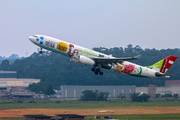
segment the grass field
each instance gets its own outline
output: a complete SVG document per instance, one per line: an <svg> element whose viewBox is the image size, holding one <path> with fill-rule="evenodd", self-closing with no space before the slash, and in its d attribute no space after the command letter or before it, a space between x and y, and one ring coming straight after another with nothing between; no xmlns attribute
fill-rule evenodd
<svg viewBox="0 0 180 120"><path fill-rule="evenodd" d="M64 109L92 109L109 108L129 108L134 107L138 108L159 107L180 107L180 101L159 101L141 102L121 101L119 100L101 101L58 101L40 100L35 100L37 101L32 101L36 103L29 103L29 101L25 101L21 102L17 101L0 101L0 108L3 109L9 109L26 108L39 108Z"/></svg>
<svg viewBox="0 0 180 120"><path fill-rule="evenodd" d="M105 110L114 109L117 113L119 114L115 115L117 119L127 119L127 118L131 120L136 119L141 119L145 120L152 119L162 119L160 120L167 119L180 119L180 102L179 100L169 101L168 100L160 101L138 102L124 101L119 100L99 101L93 101L89 102L85 101L55 101L43 100L27 101L29 100L23 101L13 101L10 100L6 101L0 101L0 109L1 111L6 113L8 109L12 109L11 112L15 114L15 112L18 112L18 114L23 113L24 110L25 112L25 109L33 109L29 111L39 111L36 109L40 108L47 109L49 110L44 110L44 113L50 110L59 110L66 111L68 115L68 110L75 111L79 110L80 111L84 111L85 109L94 111L98 111L100 109L107 109ZM87 114L86 120L89 120L90 118L94 118L94 113L92 114ZM3 120L24 120L22 119L10 119L6 118L8 119L0 119ZM172 112L174 108L177 108L177 112L175 113ZM136 113L135 114L132 112L141 111L140 114ZM151 113L146 113L149 111L155 111ZM21 112L17 109L23 109ZM1 115L3 113L0 113L0 117ZM162 110L157 110L157 109L161 109ZM163 114L163 110L165 111ZM127 116L127 112L128 110L128 114ZM10 114L9 112L9 116L11 116ZM170 113L166 112L169 111ZM116 111L121 111L119 112ZM141 112L143 111L144 113Z"/></svg>

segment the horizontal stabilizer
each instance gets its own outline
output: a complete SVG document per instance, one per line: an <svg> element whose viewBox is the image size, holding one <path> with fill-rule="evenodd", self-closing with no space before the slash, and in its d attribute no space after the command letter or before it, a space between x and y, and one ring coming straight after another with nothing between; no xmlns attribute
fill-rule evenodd
<svg viewBox="0 0 180 120"><path fill-rule="evenodd" d="M164 74L157 72L155 74L156 77L167 77L174 76L176 75L168 74Z"/></svg>

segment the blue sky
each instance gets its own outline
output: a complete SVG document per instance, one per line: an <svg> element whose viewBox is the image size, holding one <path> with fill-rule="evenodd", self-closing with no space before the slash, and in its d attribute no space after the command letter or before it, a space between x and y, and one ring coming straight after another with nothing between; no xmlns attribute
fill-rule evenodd
<svg viewBox="0 0 180 120"><path fill-rule="evenodd" d="M0 0L0 56L9 56L14 53L25 57L27 51L29 56L39 48L29 41L28 37L35 34L41 34L50 36L64 40L87 48L100 47L112 48L115 47L125 47L129 44L132 44L133 46L140 45L143 49L148 48L164 49L171 48L180 48L180 0L109 0Z"/></svg>

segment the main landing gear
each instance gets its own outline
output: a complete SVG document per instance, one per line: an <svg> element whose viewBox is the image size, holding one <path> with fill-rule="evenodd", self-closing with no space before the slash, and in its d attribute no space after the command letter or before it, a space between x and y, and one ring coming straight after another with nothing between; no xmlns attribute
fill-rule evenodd
<svg viewBox="0 0 180 120"><path fill-rule="evenodd" d="M97 76L99 72L100 75L103 75L103 72L101 72L100 68L93 67L91 70L94 72L95 72L95 73Z"/></svg>

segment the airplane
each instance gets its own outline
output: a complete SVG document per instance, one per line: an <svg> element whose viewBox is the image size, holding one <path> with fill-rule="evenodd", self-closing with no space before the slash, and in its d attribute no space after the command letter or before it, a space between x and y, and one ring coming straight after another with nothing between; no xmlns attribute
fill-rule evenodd
<svg viewBox="0 0 180 120"><path fill-rule="evenodd" d="M34 35L29 37L29 40L32 42L36 45L40 47L40 52L41 54L43 48L48 50L54 52L70 57L70 61L77 64L94 66L91 69L97 76L98 74L103 75L102 69L112 70L113 71L124 74L132 76L140 77L155 78L168 78L171 76L175 76L170 74L166 74L167 71L177 58L176 56L171 55L150 66L144 66L138 65L127 61L132 60L138 59L142 56L140 55L134 57L130 57L116 58L111 55L108 55L85 48L68 42L45 35Z"/></svg>

